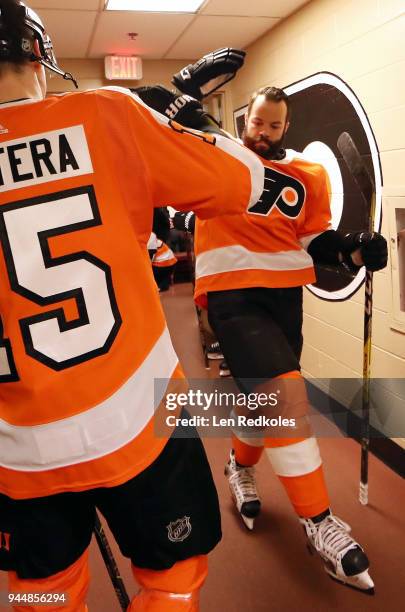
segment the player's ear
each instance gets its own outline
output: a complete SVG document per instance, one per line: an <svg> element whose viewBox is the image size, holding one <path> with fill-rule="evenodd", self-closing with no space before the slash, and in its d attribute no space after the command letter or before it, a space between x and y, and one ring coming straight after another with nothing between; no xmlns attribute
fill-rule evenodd
<svg viewBox="0 0 405 612"><path fill-rule="evenodd" d="M33 55L40 57L41 55L39 44L37 40L34 40L32 51ZM30 63L35 72L39 72L42 68L42 66L38 61L34 61Z"/></svg>
<svg viewBox="0 0 405 612"><path fill-rule="evenodd" d="M33 53L38 57L42 56L41 55L41 53L38 40L35 39L34 41L33 48Z"/></svg>
<svg viewBox="0 0 405 612"><path fill-rule="evenodd" d="M47 84L45 71L44 67L41 63L37 61L32 61L34 62L29 62L39 83L43 98L45 98L47 89ZM39 42L35 39L32 51L35 56L40 57L41 53L39 46Z"/></svg>
<svg viewBox="0 0 405 612"><path fill-rule="evenodd" d="M290 123L288 120L285 125L285 133L287 132L290 125Z"/></svg>

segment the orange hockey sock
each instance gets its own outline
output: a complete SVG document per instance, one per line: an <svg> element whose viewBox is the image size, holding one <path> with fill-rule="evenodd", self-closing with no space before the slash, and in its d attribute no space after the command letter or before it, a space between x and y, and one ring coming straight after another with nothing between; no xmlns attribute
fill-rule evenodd
<svg viewBox="0 0 405 612"><path fill-rule="evenodd" d="M175 563L170 569L158 571L132 566L132 570L135 578L141 587L141 591L132 601L127 612L199 612L199 591L206 578L208 571L207 555L200 555Z"/></svg>
<svg viewBox="0 0 405 612"><path fill-rule="evenodd" d="M27 603L23 605L17 605L12 608L14 612L44 612L44 610L51 612L86 612L87 608L85 602L89 583L88 550L86 550L84 554L74 563L64 570L56 574L46 578L38 579L20 579L15 572L8 572L9 587L9 591L13 593L34 593L65 594L67 601L63 602L62 600L54 604L40 605L35 605L35 603Z"/></svg>
<svg viewBox="0 0 405 612"><path fill-rule="evenodd" d="M320 514L329 508L329 499L317 442L315 438L301 439L270 439L266 438L266 450L275 472L283 485L296 512L300 517L309 518Z"/></svg>
<svg viewBox="0 0 405 612"><path fill-rule="evenodd" d="M297 370L293 370L279 375L275 377L274 376L274 380L279 379L300 379L302 378L302 374Z"/></svg>
<svg viewBox="0 0 405 612"><path fill-rule="evenodd" d="M319 515L329 508L330 504L322 466L319 466L314 472L300 476L286 477L278 476L284 487L296 513L303 518L310 518Z"/></svg>
<svg viewBox="0 0 405 612"><path fill-rule="evenodd" d="M232 441L232 446L235 452L235 459L238 464L244 466L252 466L258 463L262 455L264 448L264 444L263 440L258 440L254 438L250 440L247 438L242 440L233 434Z"/></svg>

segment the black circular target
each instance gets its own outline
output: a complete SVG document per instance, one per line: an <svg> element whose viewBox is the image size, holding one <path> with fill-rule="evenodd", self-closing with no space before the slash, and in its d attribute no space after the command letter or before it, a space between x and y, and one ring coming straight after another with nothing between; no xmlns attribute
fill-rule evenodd
<svg viewBox="0 0 405 612"><path fill-rule="evenodd" d="M374 190L376 204L373 230L379 232L381 225L381 206L382 174L377 144L366 114L359 100L349 86L336 75L328 72L319 72L283 88L291 100L292 117L290 127L286 135L285 147L302 153L306 157L325 166L331 186L332 227L343 232L350 232L369 229L370 210ZM344 270L331 267L317 266L317 283L308 286L309 290L320 298L328 300L346 300L360 287L364 280L365 274L364 267L354 276ZM350 156L342 154L342 133L345 133L356 153L357 157L364 165L371 187L365 190L356 178L356 170L351 165Z"/></svg>

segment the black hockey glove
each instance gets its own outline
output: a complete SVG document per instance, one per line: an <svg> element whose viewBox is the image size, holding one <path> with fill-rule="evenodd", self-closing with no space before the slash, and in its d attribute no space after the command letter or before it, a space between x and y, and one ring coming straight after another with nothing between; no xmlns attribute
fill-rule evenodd
<svg viewBox="0 0 405 612"><path fill-rule="evenodd" d="M175 229L188 232L194 235L195 227L195 214L192 212L182 213L184 212L176 212L172 219L173 225Z"/></svg>
<svg viewBox="0 0 405 612"><path fill-rule="evenodd" d="M380 270L386 267L388 258L387 241L382 235L376 232L358 232L356 233L348 233L343 238L342 253L345 262L353 269L359 269L361 266L355 264L352 259L351 254L360 249L361 256L366 269L373 272Z"/></svg>
<svg viewBox="0 0 405 612"><path fill-rule="evenodd" d="M227 47L219 49L205 55L194 64L190 64L174 75L171 82L183 93L190 95L199 100L205 97L235 77L236 73L243 65L246 53L244 51Z"/></svg>
<svg viewBox="0 0 405 612"><path fill-rule="evenodd" d="M179 95L171 91L160 85L148 86L132 89L147 105L156 110L170 119L190 128L208 132L219 132L219 128L214 119L204 111L200 102L194 98L188 95Z"/></svg>

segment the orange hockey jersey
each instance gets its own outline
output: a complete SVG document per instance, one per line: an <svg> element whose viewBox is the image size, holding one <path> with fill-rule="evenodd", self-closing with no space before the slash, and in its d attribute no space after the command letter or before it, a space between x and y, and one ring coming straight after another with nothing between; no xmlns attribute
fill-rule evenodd
<svg viewBox="0 0 405 612"><path fill-rule="evenodd" d="M152 265L156 267L169 267L174 265L178 262L172 250L161 240L157 240L157 250L152 259Z"/></svg>
<svg viewBox="0 0 405 612"><path fill-rule="evenodd" d="M266 167L265 191L262 200L241 216L225 216L217 219L197 220L195 240L196 268L195 301L205 308L207 292L253 287L290 287L308 284L315 280L313 261L305 249L312 239L330 227L330 188L326 172L321 165L305 160L302 155L288 149L284 160L264 162Z"/></svg>
<svg viewBox="0 0 405 612"><path fill-rule="evenodd" d="M153 207L170 200L181 210L192 208L203 218L226 213L241 212L258 200L263 189L263 167L255 156L227 139L188 132L147 107L127 90L118 87L49 97L45 100L23 100L0 105L0 286L0 492L15 498L26 498L73 490L120 484L146 468L160 453L167 438L155 436L153 414L164 397L165 389L154 390L154 379L182 378L160 305L146 247L151 230Z"/></svg>

